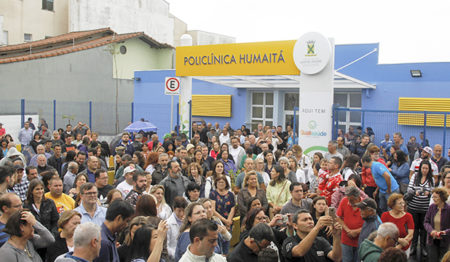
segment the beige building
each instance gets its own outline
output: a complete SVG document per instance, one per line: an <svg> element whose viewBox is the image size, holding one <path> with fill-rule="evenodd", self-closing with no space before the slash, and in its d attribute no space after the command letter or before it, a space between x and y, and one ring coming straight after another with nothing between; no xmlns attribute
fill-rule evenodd
<svg viewBox="0 0 450 262"><path fill-rule="evenodd" d="M186 23L169 13L169 3L163 0L141 0L137 1L123 0L6 0L0 0L0 45L8 45L34 41L56 36L75 31L85 31L108 27L120 34L134 32L143 32L161 43L166 43L173 46L178 46L180 37L184 34L190 34L193 39L193 45L233 43L237 40L233 37L202 31L189 31Z"/></svg>
<svg viewBox="0 0 450 262"><path fill-rule="evenodd" d="M68 33L68 0L0 0L0 45L7 45L33 41Z"/></svg>

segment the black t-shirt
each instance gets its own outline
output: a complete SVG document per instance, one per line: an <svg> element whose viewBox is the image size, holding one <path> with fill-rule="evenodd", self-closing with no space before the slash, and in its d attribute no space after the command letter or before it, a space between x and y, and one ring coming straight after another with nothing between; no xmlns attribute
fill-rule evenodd
<svg viewBox="0 0 450 262"><path fill-rule="evenodd" d="M296 245L300 243L301 239L297 234L296 236L287 238L283 243L282 252L286 262L327 262L332 260L327 257L329 252L332 250L332 246L328 242L327 240L321 237L316 237L313 244L307 253L302 257L292 257L292 250Z"/></svg>
<svg viewBox="0 0 450 262"><path fill-rule="evenodd" d="M228 254L227 259L228 262L257 262L258 260L258 255L254 253L253 252L252 250L245 245L244 241L242 241Z"/></svg>
<svg viewBox="0 0 450 262"><path fill-rule="evenodd" d="M98 197L99 199L101 195L104 199L105 199L110 190L114 189L114 187L108 184L107 186L106 184L106 186L102 188L98 188Z"/></svg>

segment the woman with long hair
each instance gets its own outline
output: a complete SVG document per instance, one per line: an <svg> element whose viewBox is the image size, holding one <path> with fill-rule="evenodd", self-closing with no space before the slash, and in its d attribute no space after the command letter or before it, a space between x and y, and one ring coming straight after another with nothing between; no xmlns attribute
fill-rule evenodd
<svg viewBox="0 0 450 262"><path fill-rule="evenodd" d="M450 245L450 224L449 220L450 216L450 205L446 203L449 195L445 189L441 188L437 188L432 191L432 198L434 203L430 206L425 218L424 226L427 231L427 242L429 257L428 261L440 261L446 252L447 252Z"/></svg>
<svg viewBox="0 0 450 262"><path fill-rule="evenodd" d="M149 172L152 174L155 169L155 167L158 163L158 159L159 155L157 152L149 152L147 156L147 157L145 165L145 171Z"/></svg>
<svg viewBox="0 0 450 262"><path fill-rule="evenodd" d="M280 159L279 157L279 164L283 169L286 177L291 183L294 182L299 182L297 179L295 172L293 172L290 168L290 166L289 159L285 157L281 157ZM305 182L304 178L302 183L304 183Z"/></svg>
<svg viewBox="0 0 450 262"><path fill-rule="evenodd" d="M231 186L225 176L222 175L217 177L214 182L215 187L216 189L210 192L209 198L213 200L213 205L215 208L215 215L222 221L224 225L226 225L227 229L231 229L233 222L233 220L236 210L235 196L233 192L230 191Z"/></svg>
<svg viewBox="0 0 450 262"><path fill-rule="evenodd" d="M196 221L203 218L206 218L206 212L202 204L195 202L197 203L192 203L187 206L185 210L185 216L182 224L180 228L180 233L177 244L175 252L175 261L179 261L179 260L185 252L187 248L190 243L189 232L191 225ZM217 253L222 253L217 245L215 251Z"/></svg>
<svg viewBox="0 0 450 262"><path fill-rule="evenodd" d="M122 194L120 190L113 188L115 189L110 190L107 195L107 201L106 199L105 205L106 207L110 205L113 201L118 199L122 199Z"/></svg>
<svg viewBox="0 0 450 262"><path fill-rule="evenodd" d="M215 184L214 182L217 177L221 175L225 175L228 181L229 185L231 182L230 177L225 174L224 171L224 166L223 162L217 160L213 162L212 166L212 170L207 172L205 184L205 197L209 197L210 192L215 189Z"/></svg>
<svg viewBox="0 0 450 262"><path fill-rule="evenodd" d="M189 166L192 162L191 158L189 157L180 157L180 164L181 172L183 176L188 176L188 170Z"/></svg>
<svg viewBox="0 0 450 262"><path fill-rule="evenodd" d="M403 246L402 250L407 251L410 245L413 237L415 225L414 224L413 218L411 214L405 211L405 202L402 194L394 193L388 198L387 205L392 210L384 212L381 216L381 220L383 223L388 222L394 223L397 227L399 231L399 239L403 239L405 243L408 243L408 245Z"/></svg>
<svg viewBox="0 0 450 262"><path fill-rule="evenodd" d="M237 170L237 169L232 156L229 153L228 149L221 151L221 152L218 157L223 164L224 166L224 173L229 176L230 176L230 173L236 174Z"/></svg>
<svg viewBox="0 0 450 262"><path fill-rule="evenodd" d="M351 175L357 175L356 168L359 161L360 160L358 155L354 154L352 154L345 157L341 173L345 181L349 181L348 180Z"/></svg>
<svg viewBox="0 0 450 262"><path fill-rule="evenodd" d="M203 171L201 165L196 162L194 162L190 164L188 168L188 177L189 179L200 187L200 198L206 197L205 196L205 188L206 180L204 176L202 175Z"/></svg>
<svg viewBox="0 0 450 262"><path fill-rule="evenodd" d="M156 197L152 195L143 194L138 200L136 203L136 207L135 216L152 217L157 217L158 213L157 208L155 197L156 199Z"/></svg>
<svg viewBox="0 0 450 262"><path fill-rule="evenodd" d="M79 195L81 186L86 183L88 182L88 178L86 174L84 173L79 173L75 178L73 188L69 190L69 191L68 195L72 197L75 201L76 200L78 195Z"/></svg>
<svg viewBox="0 0 450 262"><path fill-rule="evenodd" d="M393 176L397 181L398 182L400 187L400 191L402 194L406 194L409 182L410 166L407 160L407 155L401 150L397 150L394 154L394 160L391 166L391 172Z"/></svg>
<svg viewBox="0 0 450 262"><path fill-rule="evenodd" d="M274 165L276 164L275 161L273 154L271 151L267 151L263 152L263 153L265 165L265 169L264 169L266 173L270 174L272 170Z"/></svg>
<svg viewBox="0 0 450 262"><path fill-rule="evenodd" d="M31 213L35 216L35 218L51 232L56 232L59 215L56 208L55 204L52 199L45 198L44 193L44 186L43 182L36 178L30 181L27 193L27 198L24 204L24 208L29 209Z"/></svg>
<svg viewBox="0 0 450 262"><path fill-rule="evenodd" d="M260 189L258 184L257 177L257 173L254 171L250 171L245 175L243 183L243 188L239 192L237 197L237 201L240 214L241 218L244 218L251 205L251 200L254 198L258 198L264 210L267 210L268 204L266 196L266 192L262 189Z"/></svg>
<svg viewBox="0 0 450 262"><path fill-rule="evenodd" d="M165 261L162 257L162 253L164 246L164 242L166 238L168 229L166 225L166 221L162 220L159 224L157 229L149 226L143 226L136 230L133 240L130 247L131 252L127 261L130 262L150 262Z"/></svg>
<svg viewBox="0 0 450 262"><path fill-rule="evenodd" d="M194 158L193 156L192 162L194 162L200 165L201 166L203 171L200 174L200 175L205 176L207 171L208 171L209 167L208 163L204 160L203 155L201 149L199 150L195 150L194 153Z"/></svg>
<svg viewBox="0 0 450 262"><path fill-rule="evenodd" d="M408 186L408 194L412 195L412 199L407 202L408 211L412 214L415 226L411 249L411 256L415 256L417 252L417 245L420 236L420 242L422 255L426 257L427 256L426 247L426 236L427 234L424 225L425 216L428 210L432 191L434 186L431 163L427 160L423 160L420 165L418 172L412 175ZM420 256L418 256L419 260Z"/></svg>
<svg viewBox="0 0 450 262"><path fill-rule="evenodd" d="M9 235L9 239L0 249L0 257L2 261L15 262L29 261L36 262L42 262L42 259L36 251L36 249L49 247L47 246L54 242L54 238L50 232L43 225L39 223L31 213L27 211L22 210L14 213L10 216L3 230L3 231Z"/></svg>
<svg viewBox="0 0 450 262"><path fill-rule="evenodd" d="M158 217L164 220L167 220L170 216L172 212L170 206L166 203L164 195L165 191L164 187L161 185L154 185L151 189L150 193L155 197L157 201L156 205L157 209L157 213Z"/></svg>
<svg viewBox="0 0 450 262"><path fill-rule="evenodd" d="M258 160L258 158L254 160L255 162L255 171L259 173L260 173L264 180L265 187L267 188L268 185L270 181L270 177L268 173L265 172L265 164L263 159L259 158Z"/></svg>
<svg viewBox="0 0 450 262"><path fill-rule="evenodd" d="M220 152L220 145L218 141L214 141L216 142L212 142L212 148L209 153L209 157L210 156L216 160L217 160L217 157ZM213 138L216 138L214 135Z"/></svg>
<svg viewBox="0 0 450 262"><path fill-rule="evenodd" d="M60 255L74 250L73 234L76 228L81 222L82 215L78 212L74 210L69 210L63 212L59 218L58 223L58 227L59 231L52 232L56 241L47 248L46 261L54 261Z"/></svg>
<svg viewBox="0 0 450 262"><path fill-rule="evenodd" d="M132 160L135 165L137 165L143 169L144 169L145 165L145 159L142 153L138 151L137 151L133 153Z"/></svg>
<svg viewBox="0 0 450 262"><path fill-rule="evenodd" d="M315 224L317 223L318 219L322 216L326 215L326 213L328 210L326 199L324 196L318 196L313 199L313 201L311 207L311 212L310 212ZM318 236L320 236L324 238L331 244L333 243L333 238L330 230L329 232L327 228L322 228L319 232Z"/></svg>
<svg viewBox="0 0 450 262"><path fill-rule="evenodd" d="M42 138L39 132L35 132L33 136L33 138L30 142L29 145L30 143L30 145L33 149L36 154L37 152L37 146L41 144L43 144L43 142L41 138Z"/></svg>
<svg viewBox="0 0 450 262"><path fill-rule="evenodd" d="M284 173L284 169L279 165L275 165L271 172L271 181L268 186L266 190L266 195L269 205L272 210L273 214L278 214L281 210L282 206L288 201L291 196L290 195L289 189L291 182L287 180Z"/></svg>
<svg viewBox="0 0 450 262"><path fill-rule="evenodd" d="M131 245L134 238L135 232L140 228L147 225L147 218L144 216L135 216L130 222L126 230L125 231L125 238L121 246L117 248L118 253L119 255L120 261L126 261L126 260L131 254Z"/></svg>

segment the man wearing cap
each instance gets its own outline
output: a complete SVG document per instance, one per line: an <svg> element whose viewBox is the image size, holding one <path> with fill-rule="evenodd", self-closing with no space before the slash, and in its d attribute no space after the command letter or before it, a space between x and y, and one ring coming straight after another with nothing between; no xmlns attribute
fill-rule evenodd
<svg viewBox="0 0 450 262"><path fill-rule="evenodd" d="M420 158L415 159L411 164L410 169L410 180L411 178L411 177L414 173L419 171L420 165L423 160L428 160L431 164L432 169L432 173L434 177L438 176L439 171L438 168L437 164L433 161L431 159L433 152L432 148L428 146L427 146L422 149Z"/></svg>
<svg viewBox="0 0 450 262"><path fill-rule="evenodd" d="M14 162L14 167L16 171L16 178L15 183L13 187L13 191L20 197L22 201L25 201L27 197L27 193L29 185L29 181L27 179L23 179L25 175L24 173L24 169L23 165L20 160L18 160Z"/></svg>
<svg viewBox="0 0 450 262"><path fill-rule="evenodd" d="M136 171L136 170L133 164L130 164L129 166L124 169L124 176L125 180L120 183L117 187L117 188L122 194L122 196L123 198L127 196L129 192L133 189L133 176Z"/></svg>
<svg viewBox="0 0 450 262"><path fill-rule="evenodd" d="M360 210L361 216L364 221L358 240L358 250L363 240L367 239L372 232L376 231L381 223L376 213L377 206L376 202L372 199L371 198L367 198L356 204L355 206L359 208Z"/></svg>

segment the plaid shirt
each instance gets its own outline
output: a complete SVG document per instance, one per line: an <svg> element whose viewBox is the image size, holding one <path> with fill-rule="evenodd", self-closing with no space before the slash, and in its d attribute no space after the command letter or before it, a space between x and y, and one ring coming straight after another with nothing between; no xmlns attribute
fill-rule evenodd
<svg viewBox="0 0 450 262"><path fill-rule="evenodd" d="M19 196L22 201L25 201L27 197L27 193L29 185L29 181L24 177L21 182L22 183L16 184L13 187L13 191Z"/></svg>

